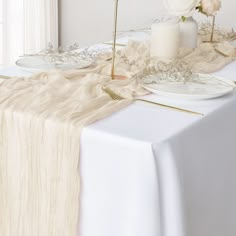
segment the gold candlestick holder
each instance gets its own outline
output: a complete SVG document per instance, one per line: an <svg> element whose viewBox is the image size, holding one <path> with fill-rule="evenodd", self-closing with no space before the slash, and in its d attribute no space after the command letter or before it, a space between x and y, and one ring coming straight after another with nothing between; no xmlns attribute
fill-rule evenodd
<svg viewBox="0 0 236 236"><path fill-rule="evenodd" d="M212 28L211 33L210 42L213 42L214 38L215 24L216 17L214 16L213 15L212 24Z"/></svg>
<svg viewBox="0 0 236 236"><path fill-rule="evenodd" d="M111 73L111 77L113 80L116 79L126 79L126 77L122 75L116 75L115 72L115 67L116 53L116 49L117 33L118 16L118 10L119 0L115 0L114 13L114 20L113 33L113 37L112 54L112 60Z"/></svg>
<svg viewBox="0 0 236 236"><path fill-rule="evenodd" d="M205 43L215 43L214 38L215 28L216 16L212 16L212 20L211 31L209 40L203 41Z"/></svg>

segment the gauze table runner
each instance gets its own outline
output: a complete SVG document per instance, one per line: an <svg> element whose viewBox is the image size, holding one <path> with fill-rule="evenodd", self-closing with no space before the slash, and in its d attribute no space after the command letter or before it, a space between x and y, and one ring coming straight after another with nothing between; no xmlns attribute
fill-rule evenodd
<svg viewBox="0 0 236 236"><path fill-rule="evenodd" d="M0 81L0 123L1 127L0 152L0 235L9 236L30 236L34 235L55 236L66 235L75 236L78 219L79 195L80 184L78 169L80 151L79 147L81 130L84 126L103 118L130 104L131 99L120 101L114 101L102 91L102 86L108 86L128 98L143 95L147 93L133 80L117 81L111 81L110 77L106 75L110 68L109 62L95 68L82 71L59 72L55 71L35 75L29 78L14 78ZM135 60L142 64L143 60L148 53L148 48L143 44L129 43L122 53L130 53L130 60ZM118 58L117 66L120 73L130 76L139 70L135 66L125 65ZM212 62L217 58L225 59L213 51ZM227 64L233 58L227 58L223 61ZM209 68L209 62L206 67Z"/></svg>
<svg viewBox="0 0 236 236"><path fill-rule="evenodd" d="M102 86L109 83L114 87L122 86L125 93L130 96L133 91L137 94L139 89L128 81L118 82L111 82L108 77L92 74L86 75L83 79L74 72L67 73L51 72L36 75L30 78L15 78L0 81L0 124L1 128L0 161L0 235L15 235L30 236L35 235L54 236L76 235L76 228L78 219L79 197L79 176L78 172L80 133L83 126L105 117L129 104L131 100L114 101L102 91ZM140 95L144 94L141 89Z"/></svg>

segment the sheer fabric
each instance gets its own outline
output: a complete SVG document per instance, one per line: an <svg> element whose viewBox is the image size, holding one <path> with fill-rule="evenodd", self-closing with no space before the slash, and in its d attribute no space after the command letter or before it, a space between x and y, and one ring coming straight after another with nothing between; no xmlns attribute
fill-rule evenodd
<svg viewBox="0 0 236 236"><path fill-rule="evenodd" d="M56 48L58 45L58 0L5 0L4 3L5 18L4 31L4 38L3 61L4 64L8 64L12 63L21 55L29 53L34 53L46 48L48 43L51 42Z"/></svg>

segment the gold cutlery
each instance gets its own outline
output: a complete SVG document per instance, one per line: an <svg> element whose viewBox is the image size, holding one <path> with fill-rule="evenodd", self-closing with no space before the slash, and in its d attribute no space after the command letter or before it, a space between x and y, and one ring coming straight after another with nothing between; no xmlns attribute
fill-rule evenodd
<svg viewBox="0 0 236 236"><path fill-rule="evenodd" d="M124 47L128 45L124 44L116 43L116 46L119 46ZM103 42L103 44L109 45L113 45L113 43L107 42Z"/></svg>
<svg viewBox="0 0 236 236"><path fill-rule="evenodd" d="M225 57L230 57L216 48L213 49L219 54Z"/></svg>
<svg viewBox="0 0 236 236"><path fill-rule="evenodd" d="M197 112L189 110L184 109L177 107L167 105L160 103L153 102L148 100L136 98L132 100L135 101L140 101L145 102L156 105L167 108L183 112L189 113L191 114L204 116L204 114ZM121 101L119 100L124 100L125 98L119 95L110 89L110 88L105 87L104 86L103 91L106 93L114 100Z"/></svg>

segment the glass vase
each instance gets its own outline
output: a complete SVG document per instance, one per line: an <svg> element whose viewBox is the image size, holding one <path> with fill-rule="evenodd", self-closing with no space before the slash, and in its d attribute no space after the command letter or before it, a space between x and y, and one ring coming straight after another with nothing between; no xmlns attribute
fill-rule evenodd
<svg viewBox="0 0 236 236"><path fill-rule="evenodd" d="M192 18L194 17L189 17L184 20L183 20L179 23L180 27L180 46L184 48L189 48L194 49L197 47L198 39L198 26L197 22Z"/></svg>

